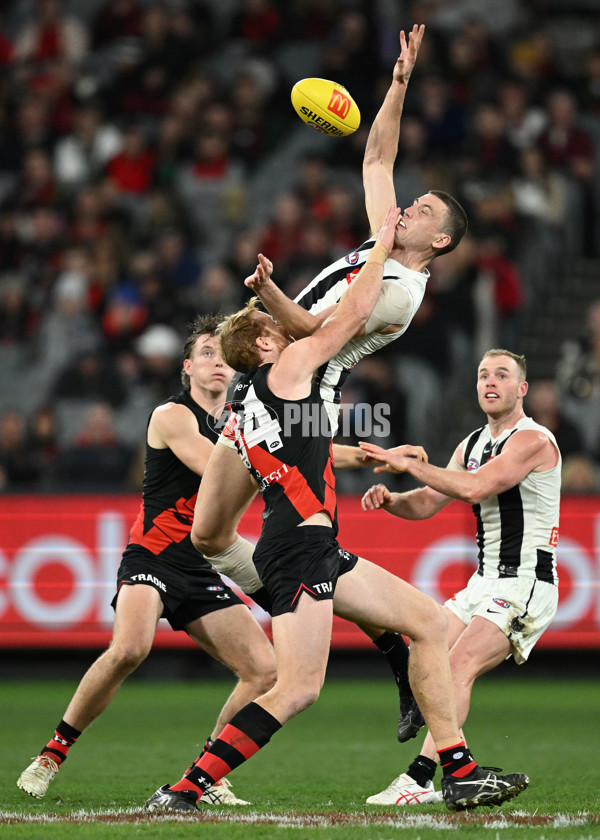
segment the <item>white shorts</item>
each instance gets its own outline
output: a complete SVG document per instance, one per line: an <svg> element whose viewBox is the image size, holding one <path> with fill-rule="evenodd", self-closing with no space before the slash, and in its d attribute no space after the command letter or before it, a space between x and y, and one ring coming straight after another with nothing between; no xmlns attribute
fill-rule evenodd
<svg viewBox="0 0 600 840"><path fill-rule="evenodd" d="M445 602L445 606L467 626L474 616L480 616L496 624L509 639L514 657L518 665L526 661L532 648L553 620L558 606L558 587L550 583L534 579L504 578L490 578L474 573L465 588Z"/></svg>

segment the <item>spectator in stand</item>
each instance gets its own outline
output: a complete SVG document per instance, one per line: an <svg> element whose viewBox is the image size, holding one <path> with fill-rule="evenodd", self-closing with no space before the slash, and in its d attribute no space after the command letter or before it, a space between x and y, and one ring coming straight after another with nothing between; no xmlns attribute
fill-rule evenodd
<svg viewBox="0 0 600 840"><path fill-rule="evenodd" d="M141 29L142 7L136 0L109 0L99 8L91 24L91 31L92 49L97 50L111 44L117 40L128 38L137 38L140 34Z"/></svg>
<svg viewBox="0 0 600 840"><path fill-rule="evenodd" d="M562 468L561 493L568 495L597 495L600 491L600 471L596 462L588 455L584 453L573 453L564 459Z"/></svg>
<svg viewBox="0 0 600 840"><path fill-rule="evenodd" d="M107 162L106 173L118 192L127 195L141 196L147 193L152 183L156 164L156 153L147 143L144 132L140 126L135 124L129 126L123 136L122 149Z"/></svg>
<svg viewBox="0 0 600 840"><path fill-rule="evenodd" d="M277 4L271 0L242 0L241 7L234 15L231 24L231 35L234 39L238 39L251 54L270 53L276 48L282 34L283 20Z"/></svg>
<svg viewBox="0 0 600 840"><path fill-rule="evenodd" d="M585 112L597 117L600 116L600 47L597 47L589 53L586 58L584 71L578 85L579 91L579 99Z"/></svg>
<svg viewBox="0 0 600 840"><path fill-rule="evenodd" d="M507 139L505 121L499 108L494 102L486 102L476 106L473 123L473 129L466 138L463 149L462 161L465 172L488 183L502 183L507 176L515 169L517 156L515 151Z"/></svg>
<svg viewBox="0 0 600 840"><path fill-rule="evenodd" d="M158 238L157 247L158 267L165 278L169 288L175 292L190 288L197 282L201 269L201 263L196 253L190 244L183 230L171 227L163 231Z"/></svg>
<svg viewBox="0 0 600 840"><path fill-rule="evenodd" d="M91 405L84 416L84 421L74 444L68 445L59 451L56 464L58 478L66 486L76 490L111 491L122 491L128 489L128 474L133 455L132 449L120 439L115 427L115 416L110 406L104 402Z"/></svg>
<svg viewBox="0 0 600 840"><path fill-rule="evenodd" d="M27 339L33 335L37 325L38 314L32 306L29 285L23 277L15 274L0 277L0 345L22 345Z"/></svg>
<svg viewBox="0 0 600 840"><path fill-rule="evenodd" d="M51 158L49 153L46 149L39 147L26 151L20 175L14 189L7 199L9 205L13 208L21 210L28 210L38 206L52 207L58 203L59 199L58 185L54 177Z"/></svg>
<svg viewBox="0 0 600 840"><path fill-rule="evenodd" d="M123 405L127 396L125 387L113 358L104 354L98 349L89 348L80 352L75 358L71 358L67 364L60 372L52 389L51 394L53 400L65 399L104 403L110 407L117 408Z"/></svg>
<svg viewBox="0 0 600 840"><path fill-rule="evenodd" d="M562 411L558 386L554 380L546 379L530 382L529 389L524 403L528 414L533 420L549 429L554 435L561 453L565 459L570 455L583 453L585 449L582 435L576 425L565 416Z"/></svg>
<svg viewBox="0 0 600 840"><path fill-rule="evenodd" d="M592 302L588 308L585 319L586 323L584 334L577 340L567 340L563 344L561 357L557 366L556 379L561 393L565 414L576 424L583 434L585 447L588 452L600 455L600 298Z"/></svg>
<svg viewBox="0 0 600 840"><path fill-rule="evenodd" d="M224 314L230 314L243 305L242 292L239 282L239 276L234 276L224 263L210 263L203 268L194 289L190 289L185 299L188 304L194 311L205 314L220 312Z"/></svg>
<svg viewBox="0 0 600 840"><path fill-rule="evenodd" d="M82 105L75 111L72 131L59 139L54 148L54 172L60 186L69 190L75 190L83 185L88 184L101 173L104 167L120 150L122 143L121 133L114 125L102 121L103 115L101 105L90 102Z"/></svg>
<svg viewBox="0 0 600 840"><path fill-rule="evenodd" d="M478 347L491 343L495 346L518 346L520 340L522 320L525 302L525 295L520 274L517 267L507 254L507 245L503 236L492 233L481 238L478 244L478 257L477 261L478 277L476 295L479 310L475 318L479 324L479 335L476 341Z"/></svg>
<svg viewBox="0 0 600 840"><path fill-rule="evenodd" d="M505 128L505 135L511 145L517 150L521 150L533 147L547 123L547 117L542 108L531 104L528 88L523 81L516 79L509 79L502 83L499 89L499 105Z"/></svg>
<svg viewBox="0 0 600 840"><path fill-rule="evenodd" d="M64 4L59 0L38 0L32 7L31 17L15 38L15 60L19 62L32 62L38 64L58 58L70 65L77 65L85 56L88 45L87 31L77 17L65 13Z"/></svg>
<svg viewBox="0 0 600 840"><path fill-rule="evenodd" d="M73 197L71 219L69 230L70 239L75 244L91 246L99 241L107 232L108 225L107 220L107 208L103 191L99 185L82 186Z"/></svg>
<svg viewBox="0 0 600 840"><path fill-rule="evenodd" d="M89 285L90 281L90 262L86 253L71 248L63 257L64 270L59 273L53 286L48 302L41 312L37 342L40 364L44 368L47 381L51 384L64 368L81 361L80 354L100 343L101 331L90 307Z"/></svg>
<svg viewBox="0 0 600 840"><path fill-rule="evenodd" d="M30 421L27 446L34 456L40 468L40 489L46 489L52 479L55 463L58 453L58 423L57 416L54 406L50 403L45 403L36 409Z"/></svg>
<svg viewBox="0 0 600 840"><path fill-rule="evenodd" d="M272 210L271 219L263 233L259 246L259 252L272 255L273 264L277 266L278 277L286 273L292 260L300 255L300 246L302 235L306 221L306 208L302 201L292 192L282 192L276 199Z"/></svg>
<svg viewBox="0 0 600 840"><path fill-rule="evenodd" d="M158 401L168 394L175 392L180 378L180 351L181 339L177 332L171 327L164 324L156 324L146 328L136 341L135 348L141 361L140 375L142 383L146 391L154 401Z"/></svg>
<svg viewBox="0 0 600 840"><path fill-rule="evenodd" d="M0 418L0 492L29 491L35 489L42 472L41 466L27 439L27 427L25 415L19 409L6 411Z"/></svg>
<svg viewBox="0 0 600 840"><path fill-rule="evenodd" d="M596 204L594 194L594 150L592 138L581 126L576 100L570 91L562 89L552 91L548 99L549 124L539 139L540 146L549 165L566 176L573 189L570 211L568 217L570 228L570 247L579 249L576 237L581 236L581 244L585 256L591 257L595 256L597 246L596 215Z"/></svg>
<svg viewBox="0 0 600 840"><path fill-rule="evenodd" d="M421 81L418 114L424 124L427 137L427 148L429 157L443 158L456 152L461 147L465 134L465 124L463 108L453 98L447 81L438 75L430 74Z"/></svg>

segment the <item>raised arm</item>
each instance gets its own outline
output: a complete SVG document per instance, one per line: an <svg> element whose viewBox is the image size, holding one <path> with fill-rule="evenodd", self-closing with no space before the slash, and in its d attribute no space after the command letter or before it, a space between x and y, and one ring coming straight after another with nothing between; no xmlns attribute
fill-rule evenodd
<svg viewBox="0 0 600 840"><path fill-rule="evenodd" d="M286 331L292 337L297 340L312 334L326 319L334 310L335 306L325 309L316 316L311 314L285 295L272 279L273 265L271 261L262 254L258 254L258 266L253 275L245 279L244 284L258 296L268 312Z"/></svg>
<svg viewBox="0 0 600 840"><path fill-rule="evenodd" d="M371 127L366 145L363 164L363 181L367 214L372 234L379 230L389 207L396 204L396 200L393 179L393 168L397 153L401 119L408 82L416 61L418 52L425 29L424 25L414 25L407 38L404 31L400 31L400 53L393 71L393 80L382 105Z"/></svg>
<svg viewBox="0 0 600 840"><path fill-rule="evenodd" d="M269 373L270 386L279 397L296 398L298 394L292 391L298 385L304 386L318 368L333 357L366 321L371 313L381 289L384 263L393 245L395 231L400 215L399 208L391 207L379 233L377 241L355 279L344 294L334 312L321 327L311 335L286 347Z"/></svg>

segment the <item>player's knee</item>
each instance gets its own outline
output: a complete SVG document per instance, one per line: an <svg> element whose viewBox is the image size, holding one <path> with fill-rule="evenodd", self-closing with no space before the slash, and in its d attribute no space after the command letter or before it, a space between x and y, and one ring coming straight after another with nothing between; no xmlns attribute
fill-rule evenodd
<svg viewBox="0 0 600 840"><path fill-rule="evenodd" d="M196 550L205 556L211 557L216 555L227 548L229 539L199 525L194 524L191 533L191 541Z"/></svg>
<svg viewBox="0 0 600 840"><path fill-rule="evenodd" d="M121 642L111 645L107 653L112 663L113 669L118 673L126 675L135 670L147 657L150 650L150 646L135 640L125 642Z"/></svg>
<svg viewBox="0 0 600 840"><path fill-rule="evenodd" d="M424 622L424 628L428 637L442 641L447 648L448 620L448 616L446 611L442 606L431 600L427 608L427 613Z"/></svg>
<svg viewBox="0 0 600 840"><path fill-rule="evenodd" d="M319 696L322 685L322 681L315 679L313 680L307 680L303 685L299 686L292 703L293 709L293 715L303 711L316 702Z"/></svg>
<svg viewBox="0 0 600 840"><path fill-rule="evenodd" d="M260 696L273 688L277 680L276 662L274 652L270 655L265 652L264 656L258 657L254 656L252 660L247 662L246 666L242 669L238 670L238 677L244 682L251 684L254 688L256 696Z"/></svg>

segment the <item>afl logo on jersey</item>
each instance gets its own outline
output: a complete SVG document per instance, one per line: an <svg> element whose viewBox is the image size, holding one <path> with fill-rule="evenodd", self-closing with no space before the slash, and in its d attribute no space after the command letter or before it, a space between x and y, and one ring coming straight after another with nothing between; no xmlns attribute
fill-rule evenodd
<svg viewBox="0 0 600 840"><path fill-rule="evenodd" d="M467 471L472 471L477 470L479 466L479 462L478 460L474 458L470 458L467 463L466 467Z"/></svg>
<svg viewBox="0 0 600 840"><path fill-rule="evenodd" d="M507 609L511 607L511 604L502 598L497 597L492 599L493 603L502 608Z"/></svg>
<svg viewBox="0 0 600 840"><path fill-rule="evenodd" d="M349 254L345 257L345 261L350 265L356 265L359 259L359 254L358 252L354 252L350 254Z"/></svg>

